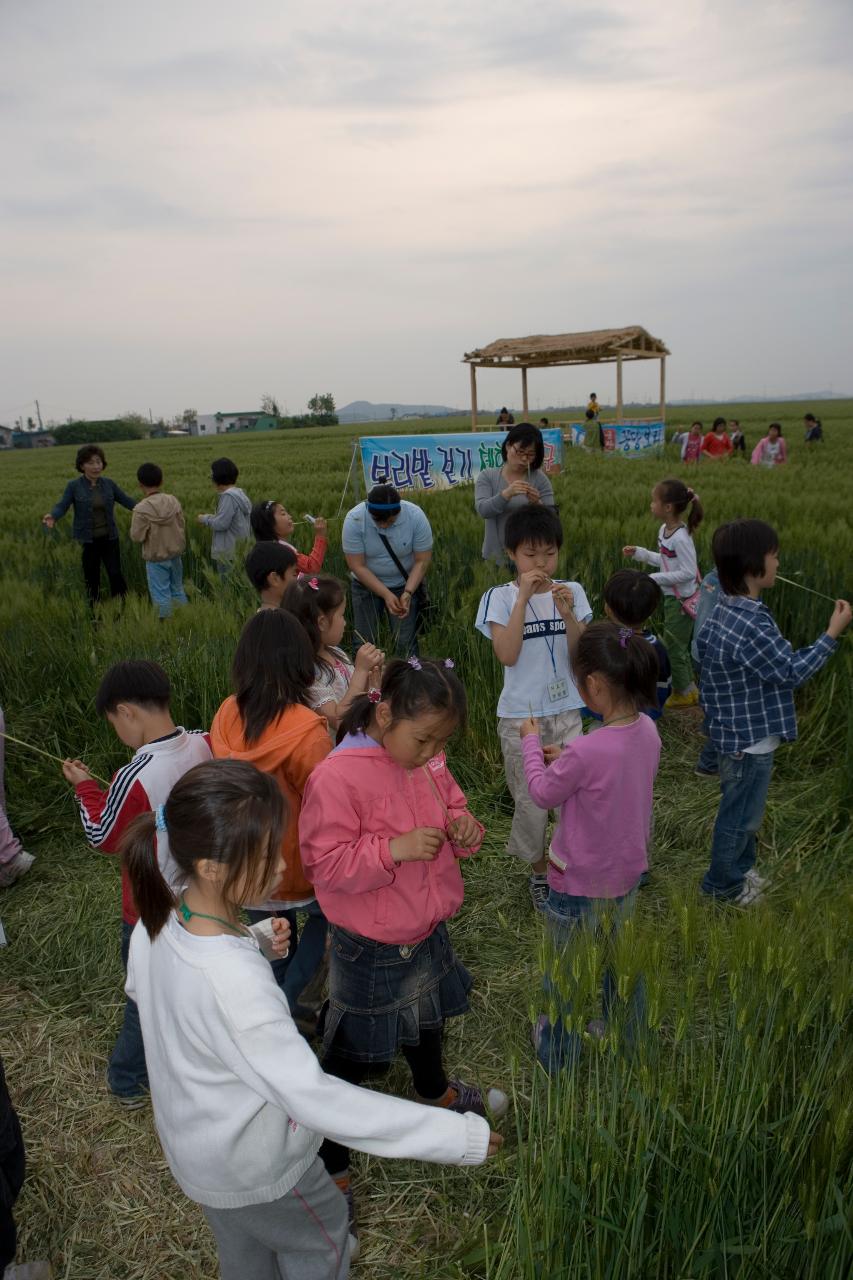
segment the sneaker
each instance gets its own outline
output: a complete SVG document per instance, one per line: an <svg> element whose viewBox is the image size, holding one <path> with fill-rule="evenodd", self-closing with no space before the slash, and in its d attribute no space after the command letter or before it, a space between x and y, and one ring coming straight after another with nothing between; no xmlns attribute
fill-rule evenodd
<svg viewBox="0 0 853 1280"><path fill-rule="evenodd" d="M544 1030L548 1022L547 1014L540 1014L531 1029L531 1040L534 1048L538 1054Z"/></svg>
<svg viewBox="0 0 853 1280"><path fill-rule="evenodd" d="M149 1091L144 1089L137 1093L125 1095L116 1093L111 1087L109 1081L109 1073L105 1072L105 1078L108 1092L114 1101L125 1110L129 1111L138 1110L144 1107L148 1104L150 1096Z"/></svg>
<svg viewBox="0 0 853 1280"><path fill-rule="evenodd" d="M770 879L760 876L754 867L745 873L745 880L747 884L755 887L760 893L769 887L771 883Z"/></svg>
<svg viewBox="0 0 853 1280"><path fill-rule="evenodd" d="M718 780L719 778L719 770L708 770L697 765L694 769L695 776L705 779Z"/></svg>
<svg viewBox="0 0 853 1280"><path fill-rule="evenodd" d="M343 1195L347 1205L348 1221L349 1258L350 1262L355 1262L358 1258L360 1251L360 1244L356 1219L354 1197L349 1173L332 1178L336 1185Z"/></svg>
<svg viewBox="0 0 853 1280"><path fill-rule="evenodd" d="M485 1097L480 1089L453 1077L448 1082L447 1092L442 1098L433 1100L422 1098L416 1095L418 1101L427 1105L444 1107L448 1110L462 1114L471 1111L489 1120L499 1120L505 1115L509 1107L509 1099L502 1090L495 1088L489 1089Z"/></svg>
<svg viewBox="0 0 853 1280"><path fill-rule="evenodd" d="M736 905L742 907L752 906L763 900L763 893L759 887L745 878L744 886L739 894L731 900Z"/></svg>
<svg viewBox="0 0 853 1280"><path fill-rule="evenodd" d="M699 700L698 690L695 689L688 692L682 693L673 693L667 700L665 706L667 710L672 709L687 709L698 706Z"/></svg>
<svg viewBox="0 0 853 1280"><path fill-rule="evenodd" d="M531 899L535 910L539 911L543 910L547 902L549 891L547 873L532 873L530 877L529 884Z"/></svg>
<svg viewBox="0 0 853 1280"><path fill-rule="evenodd" d="M11 861L0 866L0 887L9 887L30 869L35 859L34 855L21 850Z"/></svg>

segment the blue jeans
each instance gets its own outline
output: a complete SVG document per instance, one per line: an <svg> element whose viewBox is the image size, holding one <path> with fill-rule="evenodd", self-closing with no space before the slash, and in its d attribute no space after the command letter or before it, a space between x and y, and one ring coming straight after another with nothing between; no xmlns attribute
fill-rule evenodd
<svg viewBox="0 0 853 1280"><path fill-rule="evenodd" d="M354 627L368 643L377 643L380 624L384 617L390 626L393 644L396 650L406 656L418 654L417 632L418 628L418 602L416 596L411 599L409 614L402 620L394 617L389 613L383 600L356 580L351 580ZM398 596L404 591L404 583L389 589Z"/></svg>
<svg viewBox="0 0 853 1280"><path fill-rule="evenodd" d="M146 573L151 600L157 606L161 619L171 615L173 602L186 605L187 599L183 589L183 567L181 555L162 561L146 561Z"/></svg>
<svg viewBox="0 0 853 1280"><path fill-rule="evenodd" d="M273 914L288 920L291 927L291 939L288 955L272 961L271 965L276 982L285 995L291 1014L295 1014L301 993L314 976L323 960L325 949L328 924L318 904L315 899L303 908L273 912L253 910L246 912L252 923L269 918ZM308 916L297 938L297 910L303 910Z"/></svg>
<svg viewBox="0 0 853 1280"><path fill-rule="evenodd" d="M710 865L701 883L702 892L720 898L735 898L743 888L745 875L755 864L755 834L761 825L773 766L773 752L757 755L744 752L719 756L721 801L714 827Z"/></svg>
<svg viewBox="0 0 853 1280"><path fill-rule="evenodd" d="M542 984L549 1003L556 1002L560 1011L554 1024L546 1017L538 1042L537 1057L549 1073L574 1066L581 1052L582 1034L565 1026L572 1012L572 999L560 993L560 986L571 988L572 980L569 965L569 953L579 930L586 929L602 935L608 948L612 948L620 926L634 909L635 891L614 899L605 900L560 893L551 888L543 912L552 949L551 962L559 971L557 978L546 970ZM635 1045L645 1020L645 990L642 977L638 975L626 1003L618 995L617 980L610 959L605 965L602 986L602 1013L607 1022L624 1007L624 1032L626 1044Z"/></svg>
<svg viewBox="0 0 853 1280"><path fill-rule="evenodd" d="M149 1090L149 1086L143 1041L137 1004L132 1000L126 997L122 1026L108 1064L107 1075L108 1087L113 1094L123 1097L136 1097ZM122 920L121 951L123 967L126 975L130 942L133 926Z"/></svg>

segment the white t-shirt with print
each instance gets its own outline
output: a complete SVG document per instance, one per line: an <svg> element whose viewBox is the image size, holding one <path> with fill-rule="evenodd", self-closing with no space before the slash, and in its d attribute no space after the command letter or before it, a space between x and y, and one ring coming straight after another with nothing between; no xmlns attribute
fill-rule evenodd
<svg viewBox="0 0 853 1280"><path fill-rule="evenodd" d="M570 667L564 622L549 591L531 597L525 611L521 651L514 666L504 668L504 683L497 709L498 718L519 719L532 714L539 717L581 708L585 702L574 684ZM506 626L518 598L519 586L514 582L486 590L477 610L476 629L491 640L491 623ZM592 619L592 611L584 590L578 582L564 582L572 590L575 616L579 622L586 623Z"/></svg>

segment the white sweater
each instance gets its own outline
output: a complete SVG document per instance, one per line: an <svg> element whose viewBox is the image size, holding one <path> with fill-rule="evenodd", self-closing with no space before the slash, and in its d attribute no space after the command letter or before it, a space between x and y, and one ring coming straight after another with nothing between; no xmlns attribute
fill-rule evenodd
<svg viewBox="0 0 853 1280"><path fill-rule="evenodd" d="M313 1163L323 1136L370 1154L466 1165L483 1163L487 1155L489 1125L482 1117L428 1107L348 1084L323 1072L315 1056L294 1025L284 997L254 939L227 936L201 937L188 933L173 915L153 944L141 921L132 934L126 991L138 1004L157 1130L172 1173L187 1197L210 1207L229 1208L272 1201L288 1193Z"/></svg>
<svg viewBox="0 0 853 1280"><path fill-rule="evenodd" d="M670 534L666 535L666 525L662 523L658 536L659 551L654 552L638 546L635 551L634 560L657 566L661 570L650 575L661 587L665 595L674 596L680 599L690 596L696 588L698 572L696 552L693 540L685 525L680 525Z"/></svg>

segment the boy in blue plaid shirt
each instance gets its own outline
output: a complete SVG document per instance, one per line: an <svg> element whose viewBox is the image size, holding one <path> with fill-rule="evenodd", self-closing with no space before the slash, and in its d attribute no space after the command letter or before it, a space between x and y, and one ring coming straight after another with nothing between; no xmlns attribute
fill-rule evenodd
<svg viewBox="0 0 853 1280"><path fill-rule="evenodd" d="M792 741L798 736L793 692L824 665L853 616L849 602L838 600L825 631L813 644L795 652L781 634L769 610L760 600L761 591L774 585L778 564L778 536L773 528L760 520L739 519L715 530L712 547L721 587L717 605L696 641L701 669L701 699L710 738L719 753L721 798L714 829L710 865L701 883L702 892L745 906L759 900L768 882L755 871L755 835L763 817L775 749L783 741Z"/></svg>

